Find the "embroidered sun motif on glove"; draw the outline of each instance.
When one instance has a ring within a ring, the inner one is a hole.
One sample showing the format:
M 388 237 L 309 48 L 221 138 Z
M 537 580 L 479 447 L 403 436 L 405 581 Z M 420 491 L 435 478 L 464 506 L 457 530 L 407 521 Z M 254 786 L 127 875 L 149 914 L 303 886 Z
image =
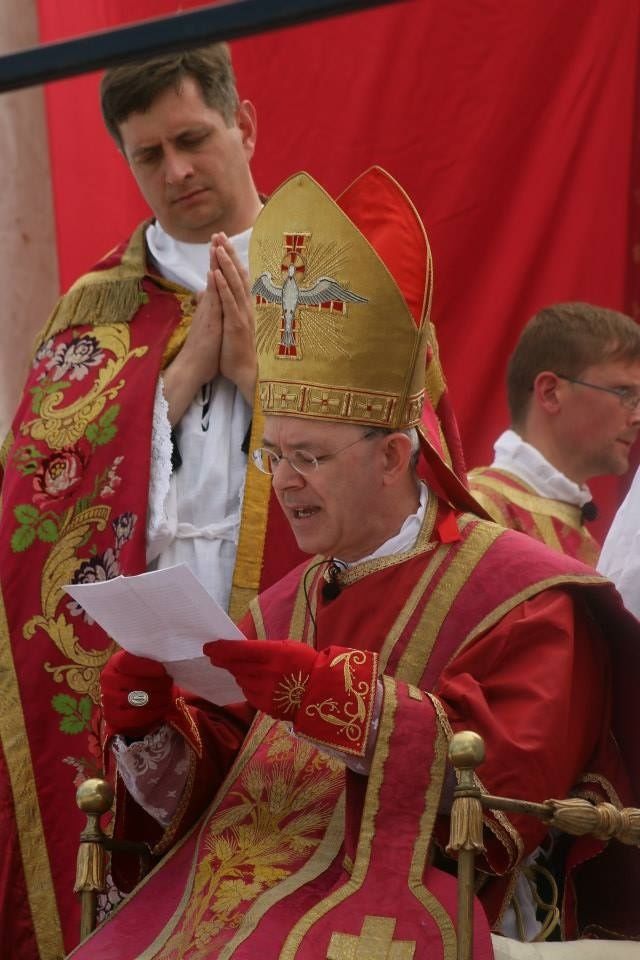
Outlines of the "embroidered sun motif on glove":
M 300 670 L 297 675 L 293 674 L 287 677 L 283 677 L 274 690 L 273 701 L 275 706 L 281 711 L 288 713 L 294 713 L 299 707 L 305 694 L 309 679 L 309 674 L 304 675 Z

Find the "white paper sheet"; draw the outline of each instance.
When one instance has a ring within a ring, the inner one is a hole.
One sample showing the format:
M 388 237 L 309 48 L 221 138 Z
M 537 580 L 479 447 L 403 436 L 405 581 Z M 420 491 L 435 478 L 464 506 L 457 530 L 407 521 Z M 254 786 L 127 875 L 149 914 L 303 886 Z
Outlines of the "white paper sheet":
M 230 673 L 214 666 L 202 652 L 203 644 L 214 639 L 245 639 L 243 635 L 219 604 L 211 597 L 186 564 L 182 564 L 129 577 L 120 577 L 96 583 L 67 585 L 63 587 L 107 633 L 124 649 L 134 654 L 162 662 L 175 681 L 186 690 L 219 705 L 243 700 L 244 696 Z

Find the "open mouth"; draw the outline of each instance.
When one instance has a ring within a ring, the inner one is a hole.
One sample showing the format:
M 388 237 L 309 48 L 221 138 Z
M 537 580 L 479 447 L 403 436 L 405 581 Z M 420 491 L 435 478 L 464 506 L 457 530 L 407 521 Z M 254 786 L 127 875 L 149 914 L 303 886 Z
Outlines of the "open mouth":
M 303 520 L 315 515 L 319 512 L 319 508 L 306 506 L 304 507 L 298 507 L 290 508 L 290 511 L 294 519 L 299 520 Z

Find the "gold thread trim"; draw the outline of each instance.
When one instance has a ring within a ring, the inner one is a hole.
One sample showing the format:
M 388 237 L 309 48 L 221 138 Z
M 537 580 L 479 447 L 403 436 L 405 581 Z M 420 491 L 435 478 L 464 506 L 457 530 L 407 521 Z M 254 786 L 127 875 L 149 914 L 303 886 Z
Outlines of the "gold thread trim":
M 265 626 L 261 609 L 257 598 L 254 598 L 250 604 L 249 611 L 253 619 L 257 639 L 263 640 L 267 639 Z
M 341 585 L 346 586 L 355 583 L 369 575 L 398 565 L 419 554 L 434 550 L 438 547 L 438 543 L 432 541 L 433 531 L 438 505 L 437 497 L 433 494 L 429 493 L 423 522 L 415 543 L 411 548 L 403 552 L 359 563 L 339 574 L 338 578 Z
M 507 513 L 502 504 L 490 496 L 476 484 L 472 482 L 470 476 L 470 489 L 476 501 L 487 513 L 490 518 L 495 522 L 506 528 L 510 527 L 509 519 Z
M 399 661 L 395 677 L 414 683 L 418 681 L 430 656 L 443 623 L 450 611 L 460 591 L 466 584 L 470 574 L 470 561 L 475 561 L 474 566 L 479 562 L 502 532 L 501 528 L 494 524 L 478 521 L 454 555 L 446 572 L 446 583 L 441 584 L 440 589 L 434 590 L 424 606 L 418 623 Z M 439 552 L 443 553 L 440 563 L 450 551 L 450 545 L 443 545 Z M 423 578 L 427 582 L 430 571 L 428 567 Z
M 0 448 L 0 468 L 6 468 L 9 452 L 14 443 L 15 438 L 12 430 L 10 428 Z
M 609 585 L 609 581 L 598 575 L 560 575 L 547 578 L 529 585 L 500 604 L 482 619 L 466 637 L 456 651 L 454 656 L 467 647 L 470 643 L 497 623 L 505 615 L 517 605 L 546 590 L 557 586 L 586 585 L 600 587 Z
M 389 426 L 401 423 L 405 427 L 415 426 L 420 422 L 425 392 L 424 388 L 408 396 L 330 385 L 262 379 L 259 385 L 260 405 L 264 413 L 276 415 L 293 415 L 317 419 Z M 413 349 L 414 354 L 419 344 L 416 340 Z M 407 361 L 410 370 L 412 361 Z M 407 383 L 406 390 L 412 385 Z
M 63 957 L 64 946 L 50 862 L 48 856 L 25 720 L 12 651 L 4 601 L 0 589 L 0 701 L 2 705 L 0 712 L 0 738 L 11 786 L 17 831 L 31 918 L 40 957 Z
M 436 708 L 436 715 L 439 721 L 434 749 L 434 756 L 430 772 L 430 781 L 426 792 L 424 809 L 421 816 L 418 834 L 414 846 L 408 881 L 410 891 L 435 921 L 441 935 L 443 948 L 443 960 L 455 960 L 457 947 L 457 939 L 453 921 L 438 899 L 424 884 L 424 874 L 444 780 L 446 768 L 448 738 L 446 730 L 440 722 L 440 713 Z
M 409 597 L 400 612 L 383 643 L 380 654 L 380 671 L 384 671 L 393 650 L 420 601 L 423 597 L 427 585 L 447 555 L 449 547 L 442 544 L 436 551 L 430 560 L 424 572 L 414 587 Z M 433 523 L 435 516 L 435 511 L 432 518 L 425 516 L 425 522 L 423 530 L 427 536 L 428 525 Z M 470 518 L 462 516 L 459 520 L 460 529 L 464 529 Z M 415 554 L 421 553 L 416 544 Z M 402 678 L 406 680 L 418 679 L 416 678 Z
M 308 574 L 315 564 L 322 561 L 318 556 L 311 558 L 303 573 L 299 583 L 289 627 L 289 635 L 291 639 L 304 640 L 309 646 L 314 646 L 313 623 L 316 619 L 317 603 L 317 592 L 315 588 L 318 580 L 320 567 L 319 566 L 308 591 L 309 599 L 308 606 L 305 594 L 305 581 Z
M 601 775 L 594 773 L 588 772 L 581 775 L 577 785 L 579 790 L 581 784 L 595 783 L 599 785 L 609 799 L 611 803 L 619 809 L 623 809 L 624 805 L 614 787 L 608 779 Z
M 247 468 L 239 538 L 233 577 L 230 605 L 230 613 L 233 619 L 238 619 L 247 607 L 242 608 L 242 599 L 247 596 L 245 591 L 250 590 L 255 594 L 259 589 L 262 571 L 271 491 L 271 479 L 248 462 Z M 250 438 L 250 450 L 260 446 L 264 430 L 264 416 L 259 407 L 258 403 L 254 401 L 252 426 Z
M 472 491 L 476 486 L 485 488 L 498 494 L 508 501 L 530 512 L 556 518 L 578 531 L 582 528 L 580 507 L 565 502 L 542 496 L 517 476 L 505 470 L 500 470 L 501 474 L 518 484 L 518 488 L 492 475 L 488 476 L 480 472 L 483 468 L 469 472 L 469 480 Z M 494 471 L 498 468 L 485 468 Z
M 552 549 L 554 549 L 560 552 L 565 552 L 557 532 L 554 526 L 552 518 L 548 516 L 532 516 L 535 526 L 541 540 Z
M 384 688 L 383 705 L 380 717 L 379 730 L 369 775 L 361 822 L 360 832 L 352 875 L 344 884 L 318 903 L 302 917 L 298 921 L 290 932 L 279 956 L 279 960 L 293 960 L 303 939 L 315 923 L 361 888 L 366 876 L 370 861 L 374 831 L 374 824 L 379 805 L 379 796 L 384 774 L 384 769 L 389 753 L 389 746 L 397 705 L 397 695 L 393 681 L 386 677 L 382 677 Z

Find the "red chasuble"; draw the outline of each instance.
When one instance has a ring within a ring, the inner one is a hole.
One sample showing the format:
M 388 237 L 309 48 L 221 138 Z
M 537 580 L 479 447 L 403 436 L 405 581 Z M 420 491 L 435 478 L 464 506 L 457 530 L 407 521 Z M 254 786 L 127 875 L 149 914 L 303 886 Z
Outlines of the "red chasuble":
M 85 821 L 74 803 L 75 784 L 99 772 L 100 754 L 94 717 L 99 673 L 114 647 L 62 590 L 62 585 L 140 573 L 145 569 L 145 544 L 152 412 L 159 371 L 175 356 L 186 336 L 195 305 L 193 295 L 146 270 L 143 223 L 128 241 L 105 258 L 61 299 L 40 339 L 24 393 L 1 457 L 3 473 L 0 545 L 0 747 L 0 941 L 3 953 L 25 960 L 54 960 L 78 942 L 80 910 L 73 892 L 77 839 Z M 274 581 L 301 559 L 283 516 L 257 471 L 249 471 L 244 503 L 241 550 L 236 568 L 231 608 L 237 616 L 256 592 Z M 264 552 L 266 541 L 278 544 L 278 551 Z
M 550 547 L 594 567 L 599 557 L 600 546 L 584 524 L 580 508 L 575 505 L 542 496 L 522 480 L 509 472 L 492 467 L 480 467 L 469 472 L 469 485 L 474 496 L 492 519 L 504 526 L 524 533 L 541 541 Z
M 566 796 L 576 786 L 627 802 L 640 792 L 640 768 L 630 713 L 610 709 L 610 670 L 620 694 L 626 673 L 617 666 L 628 653 L 638 661 L 638 629 L 607 582 L 593 572 L 527 538 L 464 514 L 459 520 L 461 539 L 447 545 L 434 536 L 442 516 L 432 495 L 417 545 L 406 553 L 366 563 L 343 574 L 339 596 L 329 601 L 321 593 L 323 563 L 318 558 L 293 572 L 254 601 L 242 626 L 247 635 L 263 639 L 294 638 L 322 650 L 332 644 L 379 652 L 383 679 L 383 705 L 369 777 L 358 776 L 307 741 L 291 734 L 287 725 L 258 714 L 231 770 L 210 783 L 216 795 L 205 816 L 117 913 L 73 954 L 75 960 L 133 960 L 211 960 L 222 957 L 267 960 L 401 956 L 424 960 L 455 956 L 455 883 L 431 863 L 434 850 L 447 842 L 438 811 L 446 770 L 446 748 L 451 729 L 474 728 L 486 738 L 488 760 L 478 772 L 486 789 L 532 800 Z M 539 844 L 546 829 L 536 821 L 486 814 L 487 854 L 480 866 L 488 875 L 481 892 L 485 910 L 477 909 L 475 958 L 491 957 L 487 920 L 500 920 L 516 865 Z M 630 788 L 609 735 L 610 721 L 633 768 L 634 785 Z M 577 863 L 596 856 L 604 844 L 585 840 Z M 581 915 L 582 927 L 605 920 Z M 611 627 L 609 650 L 599 624 Z M 335 713 L 326 716 L 334 742 Z M 568 885 L 576 910 L 575 885 L 573 875 Z M 629 875 L 619 877 L 622 894 Z

